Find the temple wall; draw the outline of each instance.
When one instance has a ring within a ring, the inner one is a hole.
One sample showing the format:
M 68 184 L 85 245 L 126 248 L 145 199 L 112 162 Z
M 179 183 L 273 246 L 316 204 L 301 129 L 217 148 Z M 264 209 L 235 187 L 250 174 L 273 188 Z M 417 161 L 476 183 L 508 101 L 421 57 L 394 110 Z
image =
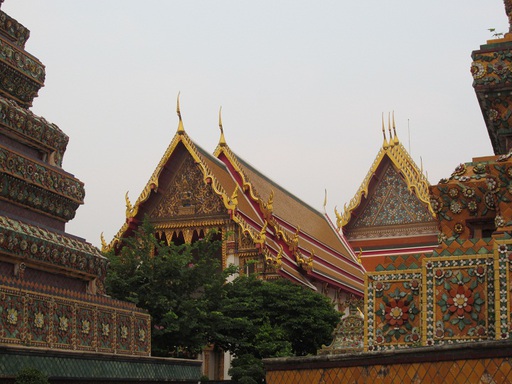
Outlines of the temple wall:
M 151 348 L 150 333 L 150 316 L 130 304 L 90 295 L 88 302 L 79 297 L 73 298 L 21 289 L 18 285 L 10 287 L 4 285 L 0 287 L 0 344 L 21 348 L 26 347 L 32 347 L 93 353 L 98 352 L 131 355 L 149 356 Z
M 401 384 L 412 383 L 492 383 L 512 383 L 512 363 L 510 357 L 512 353 L 512 342 L 484 342 L 461 345 L 453 344 L 435 348 L 431 347 L 382 352 L 378 353 L 366 353 L 338 355 L 315 356 L 303 358 L 290 358 L 268 359 L 264 361 L 267 372 L 266 379 L 268 384 L 283 384 L 306 383 L 310 384 L 361 383 L 397 383 Z

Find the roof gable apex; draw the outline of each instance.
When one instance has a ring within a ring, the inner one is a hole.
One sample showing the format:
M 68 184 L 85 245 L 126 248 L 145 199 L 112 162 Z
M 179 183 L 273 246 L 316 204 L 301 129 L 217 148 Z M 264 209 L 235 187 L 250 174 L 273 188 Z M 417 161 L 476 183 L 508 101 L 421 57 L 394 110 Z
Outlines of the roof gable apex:
M 376 181 L 375 177 L 382 175 L 386 168 L 387 160 L 402 175 L 406 183 L 407 187 L 420 201 L 426 205 L 431 215 L 435 218 L 435 214 L 430 204 L 429 185 L 427 178 L 423 173 L 423 170 L 419 168 L 395 135 L 389 142 L 385 140 L 383 144 L 362 183 L 354 196 L 350 201 L 348 205 L 345 205 L 343 214 L 338 213 L 335 209 L 337 220 L 337 227 L 340 229 L 348 226 L 354 214 L 364 203 L 369 197 L 370 186 Z

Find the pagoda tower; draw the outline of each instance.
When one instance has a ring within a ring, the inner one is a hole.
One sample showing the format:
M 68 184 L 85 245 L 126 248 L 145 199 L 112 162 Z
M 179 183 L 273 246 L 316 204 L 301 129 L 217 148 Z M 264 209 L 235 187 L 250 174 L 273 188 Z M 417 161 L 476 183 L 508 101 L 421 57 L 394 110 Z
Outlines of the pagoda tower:
M 45 66 L 24 49 L 30 31 L 0 9 L 0 380 L 11 379 L 24 367 L 36 368 L 51 377 L 61 377 L 73 381 L 80 379 L 91 383 L 100 378 L 101 382 L 143 380 L 198 379 L 200 362 L 179 363 L 175 361 L 150 358 L 150 316 L 130 303 L 114 300 L 105 295 L 104 284 L 108 261 L 96 248 L 82 239 L 65 233 L 65 224 L 74 217 L 77 209 L 84 201 L 84 184 L 61 167 L 69 137 L 55 125 L 31 112 L 30 108 L 45 80 Z

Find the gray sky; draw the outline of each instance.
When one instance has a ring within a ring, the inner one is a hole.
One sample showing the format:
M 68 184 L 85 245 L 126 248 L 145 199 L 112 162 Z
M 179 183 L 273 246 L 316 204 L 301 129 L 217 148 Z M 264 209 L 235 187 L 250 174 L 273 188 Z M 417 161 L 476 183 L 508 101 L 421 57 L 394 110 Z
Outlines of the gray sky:
M 26 49 L 46 65 L 46 84 L 34 103 L 33 112 L 58 125 L 70 138 L 63 168 L 85 182 L 86 201 L 66 230 L 99 246 L 102 231 L 108 243 L 125 221 L 125 192 L 135 202 L 177 129 L 176 94 L 181 91 L 181 109 L 186 131 L 201 146 L 212 153 L 218 141 L 218 109 L 222 105 L 225 137 L 232 150 L 272 179 L 318 210 L 322 210 L 325 188 L 328 192 L 327 213 L 334 219 L 334 206 L 340 209 L 353 197 L 382 144 L 381 113 L 394 110 L 398 136 L 409 149 L 408 128 L 409 121 L 411 154 L 419 166 L 421 156 L 431 184 L 450 175 L 458 163 L 493 153 L 473 89 L 470 71 L 471 53 L 493 36 L 488 27 L 504 33 L 508 28 L 502 0 L 368 0 L 364 1 L 284 0 L 275 1 L 216 0 L 190 1 L 124 0 L 7 0 L 1 8 L 32 31 Z

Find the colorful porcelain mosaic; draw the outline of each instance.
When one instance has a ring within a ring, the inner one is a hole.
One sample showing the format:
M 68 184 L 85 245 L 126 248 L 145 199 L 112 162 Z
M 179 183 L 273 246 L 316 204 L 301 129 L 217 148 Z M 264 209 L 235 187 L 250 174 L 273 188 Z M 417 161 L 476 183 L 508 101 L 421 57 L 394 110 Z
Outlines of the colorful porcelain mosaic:
M 357 218 L 352 226 L 353 228 L 373 226 L 382 226 L 423 222 L 428 222 L 432 220 L 432 216 L 425 205 L 410 191 L 404 179 L 398 173 L 393 166 L 388 166 L 381 179 L 376 187 L 363 211 Z
M 92 352 L 100 352 L 148 356 L 150 352 L 150 316 L 132 306 L 129 310 L 115 309 L 111 307 L 85 302 L 8 287 L 4 285 L 0 289 L 0 343 L 17 346 L 30 346 L 63 350 L 78 350 Z
M 510 149 L 510 142 L 507 143 L 512 133 L 512 115 L 510 90 L 512 89 L 512 74 L 511 70 L 512 54 L 509 43 L 511 39 L 507 39 L 503 44 L 495 44 L 483 46 L 481 50 L 472 52 L 471 73 L 474 79 L 473 83 L 491 141 L 495 154 L 506 154 Z
M 0 38 L 0 59 L 4 62 L 8 63 L 30 79 L 43 86 L 45 78 L 45 70 L 43 65 L 34 57 L 24 51 L 5 41 Z
M 424 298 L 426 315 L 424 323 L 425 335 L 424 344 L 428 345 L 443 344 L 455 341 L 459 342 L 489 339 L 494 339 L 496 335 L 495 326 L 495 311 L 494 259 L 493 255 L 478 256 L 459 258 L 433 258 L 425 260 L 424 277 L 425 285 Z
M 8 15 L 2 11 L 0 11 L 0 29 L 9 36 L 10 36 L 12 40 L 18 47 L 23 48 L 30 35 L 30 31 L 16 20 L 12 18 Z
M 422 335 L 420 314 L 422 306 L 421 298 L 422 280 L 420 272 L 401 271 L 394 272 L 369 273 L 367 277 L 366 304 L 366 333 L 365 338 L 367 343 L 366 348 L 370 350 L 379 350 L 391 348 L 418 345 Z
M 98 278 L 98 286 L 101 288 L 106 275 L 106 270 L 108 262 L 106 258 L 102 256 L 96 248 L 89 244 L 71 237 L 52 232 L 36 227 L 0 215 L 0 252 L 14 256 L 19 259 L 29 259 L 49 265 L 73 271 L 77 273 L 89 275 Z
M 56 125 L 48 122 L 43 118 L 37 116 L 27 109 L 21 108 L 13 101 L 0 97 L 0 124 L 22 136 L 26 140 L 50 152 L 55 151 L 56 155 L 54 159 L 56 165 L 61 167 L 62 158 L 66 149 L 69 140 L 68 136 L 61 131 Z
M 0 171 L 34 185 L 42 188 L 78 203 L 82 205 L 85 194 L 83 183 L 66 173 L 61 171 L 57 171 L 54 167 L 50 167 L 28 159 L 4 147 L 0 146 Z
M 12 202 L 49 215 L 62 221 L 66 222 L 74 218 L 76 211 L 80 204 L 34 185 L 27 183 L 23 180 L 11 176 L 4 173 L 0 173 L 0 197 Z

